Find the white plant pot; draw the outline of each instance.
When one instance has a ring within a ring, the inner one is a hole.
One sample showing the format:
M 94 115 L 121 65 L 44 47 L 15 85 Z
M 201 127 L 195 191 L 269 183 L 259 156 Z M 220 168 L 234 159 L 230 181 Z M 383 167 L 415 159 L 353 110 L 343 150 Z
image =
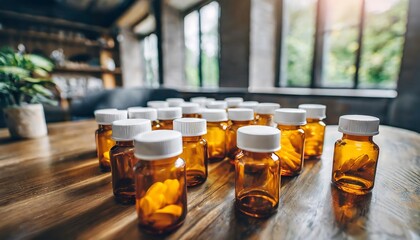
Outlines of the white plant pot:
M 35 138 L 42 137 L 47 135 L 47 127 L 45 119 L 44 110 L 42 104 L 28 104 L 23 106 L 15 107 L 10 107 L 3 109 L 5 120 L 12 138 Z

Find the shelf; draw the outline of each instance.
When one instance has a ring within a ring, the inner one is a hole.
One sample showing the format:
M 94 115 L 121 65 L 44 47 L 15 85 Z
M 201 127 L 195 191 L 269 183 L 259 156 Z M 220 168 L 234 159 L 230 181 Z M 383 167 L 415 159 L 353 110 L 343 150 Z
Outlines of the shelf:
M 121 69 L 119 68 L 117 68 L 113 71 L 104 68 L 98 67 L 89 67 L 73 68 L 59 67 L 55 67 L 53 73 L 81 73 L 100 74 L 106 73 L 117 74 L 121 74 Z
M 88 47 L 95 47 L 105 49 L 113 50 L 114 49 L 106 46 L 103 46 L 99 41 L 87 39 L 85 38 L 69 38 L 65 36 L 58 34 L 54 34 L 42 32 L 30 31 L 24 31 L 12 29 L 1 29 L 0 31 L 0 35 L 11 36 L 17 36 L 27 38 L 34 38 L 59 42 L 65 43 L 72 44 L 80 45 Z

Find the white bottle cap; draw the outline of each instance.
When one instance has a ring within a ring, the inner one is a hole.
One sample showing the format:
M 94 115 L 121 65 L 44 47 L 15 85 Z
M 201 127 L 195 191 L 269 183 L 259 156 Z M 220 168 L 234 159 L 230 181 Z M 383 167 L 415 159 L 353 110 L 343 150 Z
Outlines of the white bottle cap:
M 274 127 L 264 126 L 246 126 L 244 127 L 240 127 L 237 132 L 237 147 L 240 149 L 253 152 L 261 152 L 268 153 L 278 151 L 280 148 L 280 131 Z
M 151 126 L 151 121 L 147 119 L 124 119 L 126 120 L 122 120 L 114 121 L 112 124 L 112 138 L 116 141 L 128 141 L 133 140 L 135 136 L 141 133 L 152 131 Z
M 216 101 L 215 98 L 207 98 L 206 101 L 207 103 L 210 102 Z
M 339 118 L 339 126 L 338 131 L 347 134 L 359 136 L 371 136 L 379 134 L 379 127 L 380 119 L 376 117 L 369 116 L 363 115 L 344 115 Z
M 95 111 L 95 118 L 97 123 L 101 125 L 111 125 L 114 121 L 119 120 L 127 119 L 127 111 L 123 110 L 119 110 L 109 109 L 107 110 L 103 110 Z
M 306 123 L 306 111 L 302 109 L 288 108 L 283 108 L 275 110 L 274 116 L 274 120 L 276 124 L 290 126 L 301 125 L 305 125 Z
M 168 103 L 169 107 L 178 107 L 185 102 L 183 98 L 167 98 L 166 101 Z
M 164 108 L 169 107 L 169 106 L 168 102 L 164 101 L 148 101 L 147 104 L 148 107 L 157 108 Z
M 207 103 L 207 108 L 212 109 L 226 109 L 227 107 L 227 102 L 223 101 L 212 101 Z
M 255 110 L 256 114 L 274 114 L 275 110 L 280 108 L 280 104 L 276 103 L 259 103 Z
M 223 99 L 227 102 L 228 106 L 229 107 L 238 107 L 240 103 L 242 103 L 244 101 L 243 98 L 239 97 L 230 97 Z
M 252 109 L 240 108 L 231 108 L 229 109 L 228 110 L 228 118 L 233 121 L 249 121 L 254 119 L 254 112 Z
M 225 110 L 221 109 L 205 109 L 202 113 L 202 117 L 204 120 L 205 118 L 207 122 L 214 122 L 227 121 L 227 114 Z
M 200 105 L 197 103 L 193 103 L 187 102 L 182 104 L 181 103 L 182 113 L 183 114 L 196 114 L 200 112 Z
M 200 105 L 200 107 L 204 108 L 206 107 L 207 99 L 206 97 L 194 97 L 190 99 L 191 104 L 192 103 L 196 103 Z
M 258 106 L 259 103 L 256 101 L 245 101 L 239 104 L 239 108 L 246 108 L 253 109 L 255 112 L 255 107 Z
M 98 109 L 94 111 L 94 115 L 96 115 L 96 113 L 104 111 L 114 111 L 119 109 L 116 108 L 108 108 L 104 109 Z
M 179 118 L 183 117 L 182 116 L 182 109 L 179 107 L 169 107 L 167 108 L 158 108 L 157 111 L 158 116 L 158 120 L 171 120 Z
M 171 130 L 158 130 L 139 134 L 134 139 L 134 145 L 135 149 L 134 152 L 136 158 L 143 160 L 148 160 L 150 161 L 155 160 L 159 160 L 173 157 L 177 156 L 181 154 L 183 150 L 182 141 L 182 136 L 179 132 Z
M 135 107 L 131 107 L 129 108 L 128 109 L 128 114 L 130 119 L 148 119 L 152 121 L 158 120 L 157 119 L 157 110 L 154 108 Z
M 325 105 L 317 104 L 302 104 L 298 106 L 299 109 L 303 109 L 306 110 L 306 118 L 313 119 L 322 119 L 326 118 L 326 107 Z
M 178 131 L 185 137 L 194 136 L 201 136 L 206 134 L 207 132 L 206 121 L 205 119 L 193 118 L 181 118 L 179 119 L 175 119 L 173 122 L 173 130 Z

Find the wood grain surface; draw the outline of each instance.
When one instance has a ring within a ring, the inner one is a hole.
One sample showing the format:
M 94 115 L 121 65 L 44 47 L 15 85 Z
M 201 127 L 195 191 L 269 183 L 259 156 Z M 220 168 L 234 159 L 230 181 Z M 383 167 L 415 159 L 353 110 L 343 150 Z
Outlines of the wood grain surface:
M 209 165 L 209 179 L 202 185 L 188 190 L 188 213 L 186 221 L 180 229 L 167 236 L 154 236 L 145 234 L 138 229 L 136 215 L 134 206 L 119 205 L 113 199 L 110 173 L 101 173 L 98 168 L 98 161 L 95 155 L 94 131 L 97 127 L 94 121 L 83 121 L 53 124 L 49 125 L 49 136 L 34 140 L 13 141 L 9 139 L 7 129 L 0 130 L 0 239 L 186 239 L 316 239 L 371 238 L 375 239 L 420 238 L 420 134 L 405 130 L 384 126 L 380 127 L 381 134 L 373 138 L 381 150 L 373 193 L 363 196 L 356 196 L 343 193 L 330 185 L 334 141 L 341 137 L 336 126 L 328 126 L 324 152 L 321 161 L 305 161 L 304 171 L 300 176 L 292 178 L 282 178 L 280 206 L 276 214 L 267 219 L 254 219 L 237 212 L 234 206 L 234 186 L 233 169 L 227 161 Z

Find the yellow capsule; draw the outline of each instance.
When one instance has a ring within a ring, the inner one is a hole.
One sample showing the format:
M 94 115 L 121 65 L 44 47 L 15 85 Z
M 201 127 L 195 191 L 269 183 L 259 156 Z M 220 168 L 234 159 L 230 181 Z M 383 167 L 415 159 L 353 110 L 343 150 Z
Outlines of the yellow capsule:
M 164 184 L 166 188 L 165 196 L 166 198 L 166 202 L 167 204 L 171 204 L 175 203 L 178 199 L 179 191 L 180 184 L 178 180 L 174 179 L 168 179 L 164 181 Z
M 177 217 L 179 217 L 182 213 L 182 208 L 180 206 L 172 204 L 173 205 L 168 205 L 165 207 L 161 209 L 159 209 L 154 213 L 160 213 L 171 214 Z
M 108 160 L 109 158 L 110 160 L 110 155 L 109 151 L 107 151 L 103 153 L 103 157 Z
M 165 194 L 165 193 L 167 189 L 167 185 L 161 182 L 157 182 L 150 186 L 151 187 L 147 190 L 146 195 L 149 196 L 158 196 L 160 194 Z

